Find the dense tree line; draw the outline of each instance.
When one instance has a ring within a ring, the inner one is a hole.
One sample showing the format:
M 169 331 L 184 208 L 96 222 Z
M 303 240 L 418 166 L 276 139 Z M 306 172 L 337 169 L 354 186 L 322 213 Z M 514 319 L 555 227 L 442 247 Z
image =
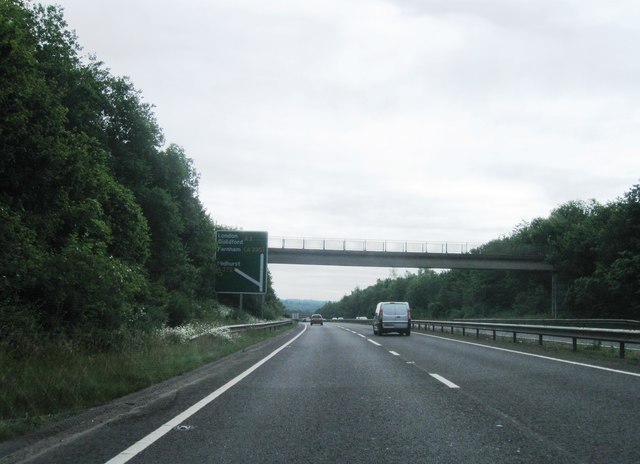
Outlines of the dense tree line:
M 150 106 L 127 78 L 113 77 L 100 61 L 82 59 L 76 35 L 68 29 L 60 7 L 29 6 L 21 0 L 0 1 L 0 199 L 0 339 L 17 341 L 38 334 L 87 334 L 94 340 L 109 342 L 120 330 L 164 324 L 176 325 L 206 314 L 215 298 L 215 225 L 197 198 L 198 175 L 182 148 L 174 144 L 167 147 Z M 268 301 L 276 301 L 270 287 Z
M 511 235 L 490 242 L 472 252 L 490 254 L 504 254 L 541 253 L 546 261 L 555 266 L 558 283 L 558 311 L 560 317 L 585 318 L 592 317 L 640 319 L 640 185 L 635 185 L 620 199 L 605 205 L 594 202 L 574 201 L 561 205 L 546 218 L 540 218 L 517 226 Z M 340 316 L 346 317 L 370 316 L 377 301 L 408 301 L 413 308 L 414 317 L 437 318 L 508 317 L 551 317 L 551 276 L 547 273 L 512 271 L 472 271 L 452 270 L 438 273 L 427 269 L 400 277 L 378 280 L 376 284 L 365 289 L 357 289 L 338 302 L 326 305 L 322 310 L 325 317 Z

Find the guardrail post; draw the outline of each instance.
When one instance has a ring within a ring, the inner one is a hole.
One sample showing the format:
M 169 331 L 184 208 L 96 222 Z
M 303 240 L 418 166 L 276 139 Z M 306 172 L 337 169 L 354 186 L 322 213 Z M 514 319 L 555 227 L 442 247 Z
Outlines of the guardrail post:
M 493 331 L 493 340 L 495 341 L 497 337 L 496 332 L 498 331 L 494 330 Z
M 625 356 L 625 342 L 620 342 L 620 351 L 619 349 L 620 354 L 620 358 L 624 358 Z
M 513 332 L 513 342 L 516 343 L 517 343 L 517 333 L 515 332 Z
M 541 334 L 539 334 L 539 345 L 543 345 L 543 335 Z
M 476 329 L 476 338 L 479 338 L 479 335 L 480 329 Z
M 577 339 L 576 337 L 572 337 L 572 339 L 573 351 L 576 352 L 577 350 Z

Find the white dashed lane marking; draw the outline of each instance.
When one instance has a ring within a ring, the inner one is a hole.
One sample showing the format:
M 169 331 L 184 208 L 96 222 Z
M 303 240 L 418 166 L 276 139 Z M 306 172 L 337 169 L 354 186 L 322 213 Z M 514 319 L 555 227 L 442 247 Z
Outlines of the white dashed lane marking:
M 429 374 L 429 375 L 439 381 L 446 385 L 450 388 L 456 388 L 454 389 L 460 388 L 459 386 L 443 377 L 438 374 L 432 373 Z
M 460 387 L 454 383 L 450 381 L 438 374 L 434 373 L 429 373 L 430 376 L 452 389 L 459 389 Z M 348 329 L 344 329 L 355 334 L 362 338 L 364 338 L 371 343 L 377 346 L 382 346 L 381 344 L 357 332 Z M 395 351 L 389 350 L 388 352 L 393 355 L 398 357 L 401 355 Z M 408 361 L 407 364 L 415 365 L 415 361 Z

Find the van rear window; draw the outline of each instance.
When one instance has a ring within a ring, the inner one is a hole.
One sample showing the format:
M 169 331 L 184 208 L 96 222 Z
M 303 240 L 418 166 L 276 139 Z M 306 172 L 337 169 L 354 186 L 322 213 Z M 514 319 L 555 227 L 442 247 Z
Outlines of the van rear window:
M 386 315 L 405 315 L 408 308 L 407 304 L 395 303 L 390 303 L 388 304 L 384 304 L 381 308 Z

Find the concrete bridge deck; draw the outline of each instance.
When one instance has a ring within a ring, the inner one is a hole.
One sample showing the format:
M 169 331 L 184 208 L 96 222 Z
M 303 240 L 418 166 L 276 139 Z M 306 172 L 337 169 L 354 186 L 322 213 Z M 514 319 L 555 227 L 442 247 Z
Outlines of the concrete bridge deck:
M 438 242 L 395 242 L 363 240 L 313 239 L 295 239 L 269 238 L 268 262 L 275 264 L 289 264 L 345 266 L 453 269 L 513 270 L 553 272 L 553 266 L 545 262 L 542 256 L 536 254 L 526 255 L 490 255 L 479 253 L 469 244 Z

